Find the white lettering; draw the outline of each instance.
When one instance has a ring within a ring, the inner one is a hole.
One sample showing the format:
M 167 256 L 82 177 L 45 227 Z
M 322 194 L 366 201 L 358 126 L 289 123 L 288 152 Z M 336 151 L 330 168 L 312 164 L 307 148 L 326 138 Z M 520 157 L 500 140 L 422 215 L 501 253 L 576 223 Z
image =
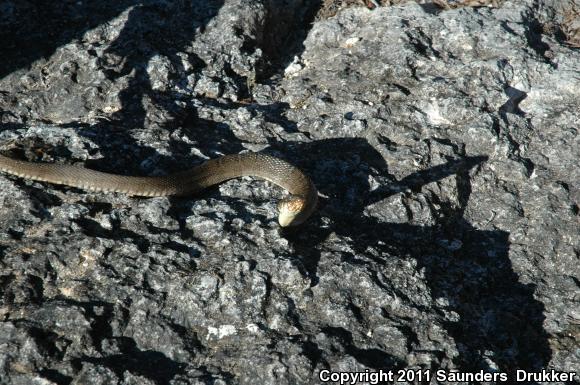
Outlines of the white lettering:
M 527 375 L 526 371 L 517 369 L 519 370 L 516 370 L 516 381 L 525 381 L 527 377 Z
M 516 370 L 516 381 L 521 382 L 525 381 L 530 382 L 562 382 L 573 381 L 576 374 L 575 372 L 559 372 L 552 369 L 550 370 L 542 370 L 539 372 L 527 372 L 524 370 Z
M 438 381 L 447 381 L 447 374 L 445 370 L 441 369 L 440 369 L 436 371 L 436 377 Z
M 347 372 L 340 372 L 340 384 L 342 385 L 349 382 L 350 377 L 351 373 Z

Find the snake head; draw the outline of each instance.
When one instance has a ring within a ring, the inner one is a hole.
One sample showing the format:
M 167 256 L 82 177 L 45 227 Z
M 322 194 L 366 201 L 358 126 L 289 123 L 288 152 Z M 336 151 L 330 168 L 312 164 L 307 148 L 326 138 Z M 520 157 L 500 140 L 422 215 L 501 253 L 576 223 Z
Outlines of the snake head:
M 307 200 L 300 196 L 292 195 L 279 201 L 278 206 L 279 215 L 278 219 L 280 226 L 285 227 L 298 225 L 304 222 L 311 213 L 307 210 Z

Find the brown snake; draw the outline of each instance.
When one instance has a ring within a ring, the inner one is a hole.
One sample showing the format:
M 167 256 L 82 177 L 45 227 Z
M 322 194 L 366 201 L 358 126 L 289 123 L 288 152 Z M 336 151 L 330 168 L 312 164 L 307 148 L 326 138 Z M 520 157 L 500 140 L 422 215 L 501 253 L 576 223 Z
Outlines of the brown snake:
M 253 176 L 267 180 L 289 191 L 291 195 L 278 203 L 279 216 L 278 221 L 282 227 L 302 224 L 316 208 L 318 192 L 311 179 L 299 169 L 284 160 L 260 153 L 243 153 L 245 154 L 228 155 L 213 159 L 188 170 L 165 176 L 139 177 L 118 175 L 101 172 L 72 165 L 27 162 L 0 156 L 0 171 L 28 179 L 70 186 L 93 191 L 118 192 L 136 196 L 145 196 L 190 195 L 230 179 L 243 176 Z

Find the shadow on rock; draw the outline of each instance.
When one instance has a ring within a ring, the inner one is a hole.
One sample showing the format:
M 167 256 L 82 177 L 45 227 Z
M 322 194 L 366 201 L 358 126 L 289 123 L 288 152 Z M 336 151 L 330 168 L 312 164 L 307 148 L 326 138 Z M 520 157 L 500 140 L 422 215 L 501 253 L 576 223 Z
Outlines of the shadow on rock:
M 154 104 L 158 104 L 164 108 L 173 108 L 176 95 L 167 92 L 154 90 L 147 67 L 154 56 L 166 57 L 173 68 L 170 75 L 177 78 L 169 81 L 173 83 L 179 80 L 179 76 L 187 76 L 188 71 L 183 67 L 181 53 L 190 51 L 186 48 L 195 37 L 197 31 L 203 30 L 209 21 L 216 16 L 223 4 L 223 0 L 216 0 L 207 2 L 193 1 L 168 2 L 150 1 L 133 8 L 129 13 L 128 18 L 118 36 L 106 51 L 101 63 L 108 78 L 115 83 L 119 78 L 129 75 L 129 82 L 119 96 L 123 108 L 113 115 L 113 119 L 136 126 L 144 126 L 146 113 L 143 103 L 146 95 Z M 196 54 L 189 53 L 187 59 L 191 64 L 193 73 L 206 65 Z M 122 65 L 118 67 L 117 63 L 108 63 L 106 58 L 122 58 Z
M 98 366 L 103 366 L 110 369 L 120 378 L 125 377 L 125 372 L 129 372 L 149 379 L 159 384 L 165 384 L 172 380 L 175 376 L 185 373 L 185 364 L 174 361 L 161 352 L 149 350 L 143 350 L 139 349 L 135 341 L 126 337 L 117 337 L 113 339 L 116 349 L 121 351 L 116 354 L 109 354 L 102 358 L 92 357 L 85 357 L 73 360 L 74 364 L 80 367 L 88 363 Z
M 85 1 L 47 2 L 40 0 L 31 0 L 27 1 L 12 1 L 3 3 L 0 13 L 0 39 L 3 43 L 1 48 L 0 79 L 20 68 L 25 68 L 38 59 L 52 55 L 58 48 L 76 39 L 80 39 L 85 32 L 102 24 L 115 17 L 129 7 L 142 3 L 137 0 L 107 0 L 96 2 Z
M 285 235 L 292 243 L 296 251 L 295 259 L 302 272 L 310 278 L 313 286 L 318 283 L 317 268 L 321 256 L 320 250 L 331 234 L 336 234 L 347 240 L 354 253 L 345 252 L 343 260 L 354 265 L 380 263 L 392 258 L 409 257 L 418 261 L 417 269 L 424 269 L 434 299 L 443 299 L 445 312 L 456 312 L 459 321 L 445 321 L 447 332 L 453 337 L 461 354 L 456 363 L 462 370 L 472 372 L 479 370 L 513 372 L 517 369 L 538 370 L 547 366 L 551 356 L 548 344 L 548 336 L 543 327 L 543 304 L 534 299 L 534 286 L 520 283 L 509 258 L 509 233 L 499 230 L 485 231 L 475 228 L 463 218 L 471 192 L 469 170 L 480 166 L 487 158 L 460 156 L 445 163 L 413 174 L 371 191 L 368 181 L 370 175 L 379 173 L 393 179 L 383 158 L 365 139 L 345 138 L 323 140 L 290 148 L 292 161 L 300 159 L 299 154 L 308 154 L 308 160 L 319 159 L 315 164 L 297 161 L 312 176 L 321 193 L 327 197 L 320 207 L 320 217 L 315 216 L 303 229 L 286 231 Z M 401 223 L 385 223 L 364 214 L 364 208 L 397 193 L 411 195 L 427 184 L 451 176 L 456 178 L 459 206 L 454 208 L 432 195 L 430 199 L 441 208 L 437 210 L 436 224 L 432 226 L 420 226 Z M 377 284 L 384 286 L 384 280 L 377 278 Z M 329 217 L 331 221 L 325 222 L 321 217 Z M 372 248 L 379 253 L 368 253 Z

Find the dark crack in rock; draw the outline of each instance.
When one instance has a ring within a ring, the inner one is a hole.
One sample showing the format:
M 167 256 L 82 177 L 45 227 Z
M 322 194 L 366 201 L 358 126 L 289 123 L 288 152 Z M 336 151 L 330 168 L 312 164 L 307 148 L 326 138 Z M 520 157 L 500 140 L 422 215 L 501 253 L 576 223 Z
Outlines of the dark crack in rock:
M 188 168 L 206 159 L 243 151 L 262 151 L 293 161 L 313 178 L 321 193 L 318 212 L 300 228 L 280 229 L 276 221 L 276 201 L 285 194 L 270 183 L 247 178 L 230 181 L 192 198 L 133 198 L 118 194 L 101 194 L 0 175 L 0 384 L 318 384 L 320 373 L 411 370 L 504 373 L 513 381 L 515 370 L 573 372 L 577 378 L 565 383 L 580 384 L 580 224 L 579 219 L 580 143 L 577 126 L 580 95 L 580 53 L 575 47 L 574 1 L 520 0 L 460 2 L 432 2 L 382 1 L 383 7 L 348 6 L 317 0 L 116 1 L 51 3 L 7 0 L 0 2 L 0 111 L 2 152 L 19 159 L 76 164 L 124 175 L 159 175 Z M 448 381 L 433 377 L 431 383 L 474 383 L 467 380 Z

